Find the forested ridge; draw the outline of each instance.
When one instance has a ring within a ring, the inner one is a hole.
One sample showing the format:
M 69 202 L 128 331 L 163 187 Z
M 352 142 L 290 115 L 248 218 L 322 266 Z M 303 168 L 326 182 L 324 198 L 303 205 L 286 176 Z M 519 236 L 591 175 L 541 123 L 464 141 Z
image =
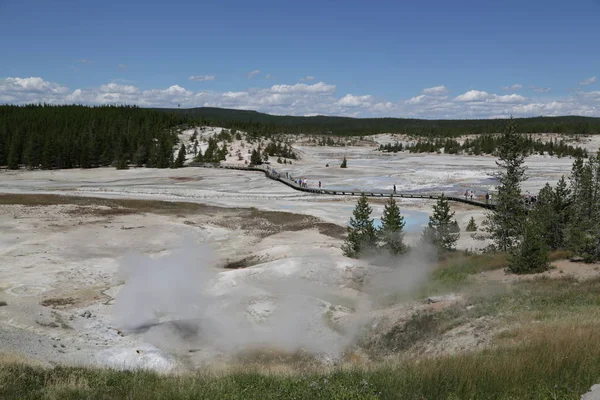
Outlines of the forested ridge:
M 130 165 L 164 168 L 174 165 L 173 148 L 178 144 L 177 133 L 182 127 L 205 125 L 219 126 L 246 132 L 251 136 L 269 136 L 278 133 L 317 133 L 337 135 L 365 135 L 383 132 L 406 133 L 411 135 L 429 137 L 451 137 L 471 133 L 500 132 L 506 120 L 429 120 L 382 118 L 357 119 L 353 118 L 319 116 L 311 117 L 275 116 L 252 111 L 209 108 L 181 109 L 147 109 L 134 106 L 99 106 L 93 107 L 77 105 L 54 106 L 50 105 L 30 105 L 24 106 L 0 105 L 0 166 L 39 168 L 86 168 L 111 165 L 124 168 Z M 578 117 L 540 117 L 515 120 L 519 132 L 535 133 L 542 132 L 584 134 L 600 134 L 600 118 Z
M 32 168 L 86 168 L 130 163 L 159 167 L 167 167 L 172 160 L 173 147 L 177 142 L 177 134 L 172 128 L 186 121 L 184 116 L 131 106 L 106 106 L 98 107 L 72 106 L 6 106 L 0 106 L 0 165 L 16 169 L 20 164 Z
M 204 119 L 210 125 L 236 129 L 248 132 L 273 133 L 331 133 L 337 135 L 365 135 L 381 133 L 397 133 L 424 136 L 456 137 L 465 134 L 501 133 L 509 119 L 436 120 L 391 118 L 356 118 L 329 116 L 314 116 L 308 117 L 270 115 L 253 111 L 203 107 L 188 109 L 159 109 L 163 111 L 171 112 L 194 119 Z M 600 134 L 600 118 L 573 116 L 563 116 L 559 117 L 515 118 L 518 132 L 533 133 Z

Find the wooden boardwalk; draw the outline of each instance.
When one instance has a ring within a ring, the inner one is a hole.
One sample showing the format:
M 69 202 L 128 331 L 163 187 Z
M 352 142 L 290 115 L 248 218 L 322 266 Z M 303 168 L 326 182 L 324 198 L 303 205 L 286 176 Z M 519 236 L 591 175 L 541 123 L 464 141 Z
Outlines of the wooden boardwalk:
M 191 167 L 213 168 L 262 172 L 269 178 L 280 182 L 296 190 L 309 193 L 329 195 L 350 196 L 359 196 L 364 194 L 369 197 L 387 197 L 404 198 L 427 199 L 437 199 L 441 197 L 441 193 L 393 193 L 392 191 L 370 190 L 358 191 L 360 190 L 345 190 L 339 189 L 335 190 L 319 188 L 305 187 L 300 186 L 297 182 L 297 178 L 280 174 L 276 170 L 269 166 L 250 166 L 234 164 L 210 163 L 194 163 L 188 164 Z M 496 204 L 472 200 L 457 196 L 445 196 L 448 200 L 471 205 L 488 209 L 494 209 Z

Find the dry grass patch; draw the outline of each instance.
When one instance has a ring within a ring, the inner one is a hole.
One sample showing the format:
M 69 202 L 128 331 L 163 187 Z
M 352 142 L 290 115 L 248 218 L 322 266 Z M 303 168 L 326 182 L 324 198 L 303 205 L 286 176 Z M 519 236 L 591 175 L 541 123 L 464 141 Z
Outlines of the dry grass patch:
M 68 306 L 73 305 L 77 302 L 76 301 L 75 299 L 71 297 L 66 297 L 68 298 L 51 298 L 45 299 L 39 303 L 43 306 L 54 308 L 63 308 Z
M 36 368 L 12 363 L 0 366 L 0 397 L 4 399 L 79 399 L 83 398 L 106 399 L 124 398 L 131 399 L 171 398 L 242 399 L 285 399 L 289 398 L 332 399 L 401 399 L 413 400 L 434 399 L 525 399 L 529 400 L 568 399 L 576 400 L 600 379 L 600 333 L 596 326 L 565 326 L 556 330 L 540 329 L 527 335 L 528 339 L 515 344 L 507 343 L 493 349 L 452 356 L 428 358 L 403 358 L 393 363 L 386 363 L 364 368 L 331 367 L 321 372 L 299 370 L 294 373 L 277 373 L 284 371 L 271 368 L 250 369 L 252 364 L 243 365 L 239 370 L 220 374 L 200 373 L 176 376 L 160 375 L 144 371 L 126 372 L 112 370 L 57 367 L 53 369 Z
M 200 214 L 217 220 L 220 225 L 234 229 L 239 229 L 256 232 L 263 237 L 269 236 L 284 231 L 297 231 L 316 228 L 323 234 L 338 239 L 343 239 L 346 234 L 346 228 L 332 223 L 327 223 L 316 217 L 285 212 L 263 211 L 253 208 L 248 209 L 238 208 L 225 208 L 190 202 L 174 202 L 155 200 L 118 199 L 107 199 L 88 197 L 53 195 L 45 194 L 0 194 L 0 205 L 46 206 L 51 205 L 75 205 L 79 207 L 69 212 L 73 215 L 90 215 L 105 217 L 142 213 L 152 213 L 161 215 L 178 216 Z

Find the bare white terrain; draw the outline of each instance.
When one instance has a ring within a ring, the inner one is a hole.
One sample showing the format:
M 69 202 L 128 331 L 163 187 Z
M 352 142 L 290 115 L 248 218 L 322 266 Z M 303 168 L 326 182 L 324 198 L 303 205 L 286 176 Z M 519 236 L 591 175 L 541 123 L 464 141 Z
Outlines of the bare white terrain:
M 357 198 L 306 194 L 266 178 L 262 173 L 189 167 L 175 170 L 139 169 L 120 170 L 108 169 L 45 171 L 0 171 L 0 264 L 0 300 L 7 304 L 0 308 L 0 345 L 3 351 L 19 353 L 46 363 L 98 364 L 119 367 L 147 367 L 163 371 L 195 368 L 207 362 L 224 361 L 250 347 L 269 346 L 291 351 L 301 347 L 329 361 L 339 359 L 364 328 L 384 318 L 398 318 L 420 305 L 409 303 L 386 310 L 379 302 L 379 294 L 392 291 L 406 296 L 426 279 L 429 269 L 427 248 L 407 260 L 382 259 L 367 261 L 348 260 L 339 250 L 347 221 L 351 215 Z M 373 146 L 341 147 L 296 146 L 300 159 L 289 165 L 270 163 L 279 171 L 306 178 L 310 187 L 321 181 L 325 188 L 390 189 L 395 183 L 399 191 L 445 192 L 459 195 L 471 189 L 480 197 L 494 189 L 495 158 L 484 156 L 381 154 Z M 553 183 L 570 172 L 572 160 L 539 156 L 527 158 L 529 179 L 523 188 L 534 193 L 547 182 Z M 407 242 L 415 245 L 430 213 L 432 201 L 399 199 L 399 203 L 407 222 Z M 488 244 L 463 230 L 472 215 L 480 226 L 486 211 L 462 204 L 451 204 L 462 231 L 458 248 L 475 250 Z M 468 332 L 462 337 L 435 344 L 436 351 L 485 345 L 485 341 L 474 342 Z M 385 199 L 371 200 L 375 218 L 380 218 Z M 338 168 L 344 155 L 348 160 L 348 169 Z M 235 141 L 231 150 L 234 155 L 241 142 Z

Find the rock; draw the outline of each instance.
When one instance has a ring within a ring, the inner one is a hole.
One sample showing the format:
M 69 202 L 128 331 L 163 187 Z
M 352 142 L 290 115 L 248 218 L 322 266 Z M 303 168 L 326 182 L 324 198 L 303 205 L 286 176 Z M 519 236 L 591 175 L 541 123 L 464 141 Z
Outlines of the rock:
M 453 301 L 457 301 L 459 297 L 454 294 L 447 294 L 449 295 L 435 296 L 431 296 L 426 299 L 425 302 L 429 304 L 443 302 Z
M 591 387 L 590 391 L 582 395 L 581 400 L 600 400 L 600 384 L 596 384 Z
M 80 315 L 81 317 L 86 318 L 90 318 L 92 317 L 92 313 L 88 310 L 86 310 L 81 314 Z

